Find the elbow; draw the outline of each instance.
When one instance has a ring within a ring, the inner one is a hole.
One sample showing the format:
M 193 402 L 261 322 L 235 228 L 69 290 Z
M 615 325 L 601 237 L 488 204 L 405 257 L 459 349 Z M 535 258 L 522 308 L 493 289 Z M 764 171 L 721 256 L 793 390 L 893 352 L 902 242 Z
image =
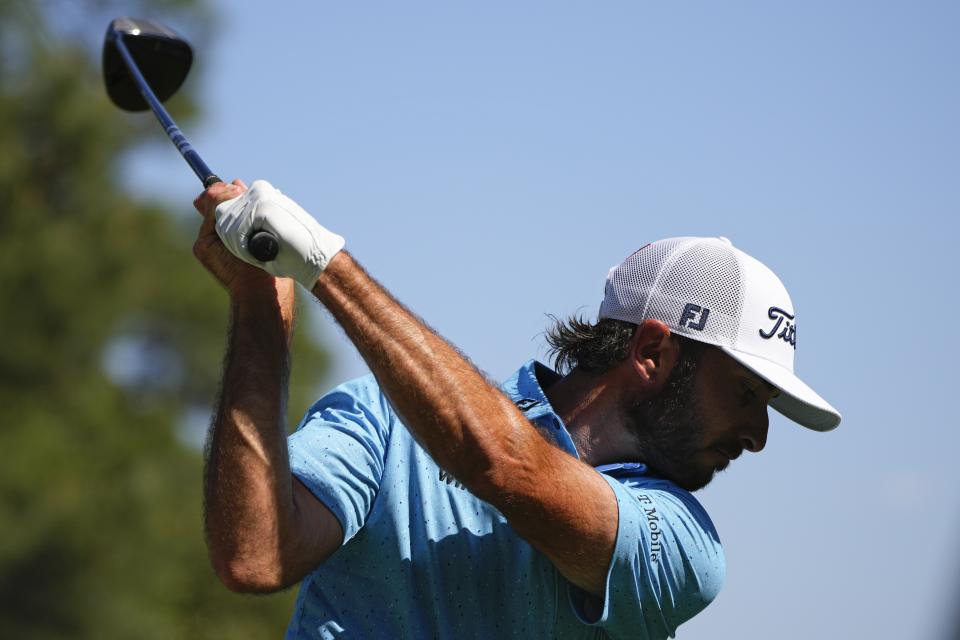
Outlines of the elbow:
M 284 573 L 277 562 L 252 561 L 240 558 L 217 556 L 212 554 L 211 558 L 214 571 L 218 579 L 226 588 L 235 593 L 246 594 L 271 594 L 282 590 L 294 583 L 284 580 Z

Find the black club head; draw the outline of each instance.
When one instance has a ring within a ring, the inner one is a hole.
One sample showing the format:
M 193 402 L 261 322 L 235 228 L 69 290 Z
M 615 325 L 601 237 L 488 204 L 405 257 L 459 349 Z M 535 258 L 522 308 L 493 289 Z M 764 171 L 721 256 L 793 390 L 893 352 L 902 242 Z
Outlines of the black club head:
M 135 61 L 140 72 L 158 99 L 162 102 L 168 99 L 180 88 L 190 69 L 193 57 L 192 49 L 185 39 L 168 27 L 150 20 L 122 17 L 113 20 L 107 30 L 103 50 L 103 73 L 107 93 L 113 103 L 125 111 L 142 111 L 150 108 L 142 96 L 117 47 L 117 40 L 121 39 Z

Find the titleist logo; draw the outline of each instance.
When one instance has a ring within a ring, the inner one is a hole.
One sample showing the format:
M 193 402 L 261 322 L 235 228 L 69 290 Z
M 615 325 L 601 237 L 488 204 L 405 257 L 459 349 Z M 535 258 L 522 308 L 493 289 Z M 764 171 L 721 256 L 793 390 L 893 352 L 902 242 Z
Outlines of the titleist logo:
M 766 332 L 762 329 L 759 330 L 759 335 L 765 339 L 770 339 L 775 336 L 791 345 L 795 350 L 796 346 L 796 333 L 795 316 L 782 309 L 775 307 L 770 307 L 768 311 L 768 317 L 775 321 L 772 327 Z

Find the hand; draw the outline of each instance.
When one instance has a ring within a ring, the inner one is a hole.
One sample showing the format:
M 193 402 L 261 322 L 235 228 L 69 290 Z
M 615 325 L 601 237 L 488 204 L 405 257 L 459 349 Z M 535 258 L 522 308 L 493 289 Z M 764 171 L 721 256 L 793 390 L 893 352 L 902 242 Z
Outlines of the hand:
M 238 259 L 227 250 L 217 233 L 215 209 L 221 203 L 236 198 L 248 190 L 243 181 L 237 179 L 230 184 L 218 183 L 211 186 L 194 200 L 194 207 L 204 217 L 193 248 L 195 256 L 214 277 L 223 284 L 234 300 L 244 299 L 262 302 L 267 299 L 272 300 L 281 314 L 288 339 L 292 336 L 296 286 L 292 279 L 276 278 L 265 272 Z
M 295 202 L 265 181 L 257 180 L 249 190 L 238 194 L 231 199 L 220 201 L 216 208 L 216 232 L 233 255 L 276 276 L 292 277 L 308 289 L 312 288 L 320 274 L 330 261 L 344 247 L 344 239 L 323 227 Z M 249 237 L 259 230 L 271 231 L 278 239 L 280 246 L 276 259 L 262 263 L 251 255 L 247 245 Z
M 231 254 L 223 244 L 215 230 L 215 209 L 218 204 L 241 195 L 248 187 L 239 179 L 230 184 L 218 183 L 211 186 L 194 200 L 194 206 L 204 218 L 193 248 L 194 254 L 201 263 L 228 291 L 233 299 L 255 296 L 259 299 L 268 298 L 274 300 L 282 314 L 288 333 L 292 329 L 294 312 L 295 284 L 291 279 L 277 278 L 240 260 Z
M 258 284 L 265 284 L 272 280 L 268 275 L 236 258 L 226 249 L 215 230 L 215 208 L 220 203 L 237 197 L 247 190 L 246 185 L 239 179 L 230 184 L 217 183 L 209 187 L 194 200 L 194 207 L 204 217 L 193 248 L 194 255 L 201 263 L 232 295 L 240 293 L 249 288 Z

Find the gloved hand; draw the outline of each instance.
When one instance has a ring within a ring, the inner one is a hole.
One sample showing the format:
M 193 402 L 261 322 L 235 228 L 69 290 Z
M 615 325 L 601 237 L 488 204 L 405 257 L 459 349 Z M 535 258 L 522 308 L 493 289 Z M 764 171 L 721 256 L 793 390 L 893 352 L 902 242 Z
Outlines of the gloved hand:
M 216 231 L 226 247 L 237 257 L 278 277 L 291 277 L 308 289 L 312 288 L 320 274 L 330 261 L 345 246 L 344 238 L 326 229 L 295 202 L 264 180 L 257 180 L 242 196 L 220 203 L 216 208 Z M 280 246 L 276 258 L 270 262 L 260 262 L 250 254 L 247 245 L 250 237 L 261 229 L 270 231 L 277 237 Z

